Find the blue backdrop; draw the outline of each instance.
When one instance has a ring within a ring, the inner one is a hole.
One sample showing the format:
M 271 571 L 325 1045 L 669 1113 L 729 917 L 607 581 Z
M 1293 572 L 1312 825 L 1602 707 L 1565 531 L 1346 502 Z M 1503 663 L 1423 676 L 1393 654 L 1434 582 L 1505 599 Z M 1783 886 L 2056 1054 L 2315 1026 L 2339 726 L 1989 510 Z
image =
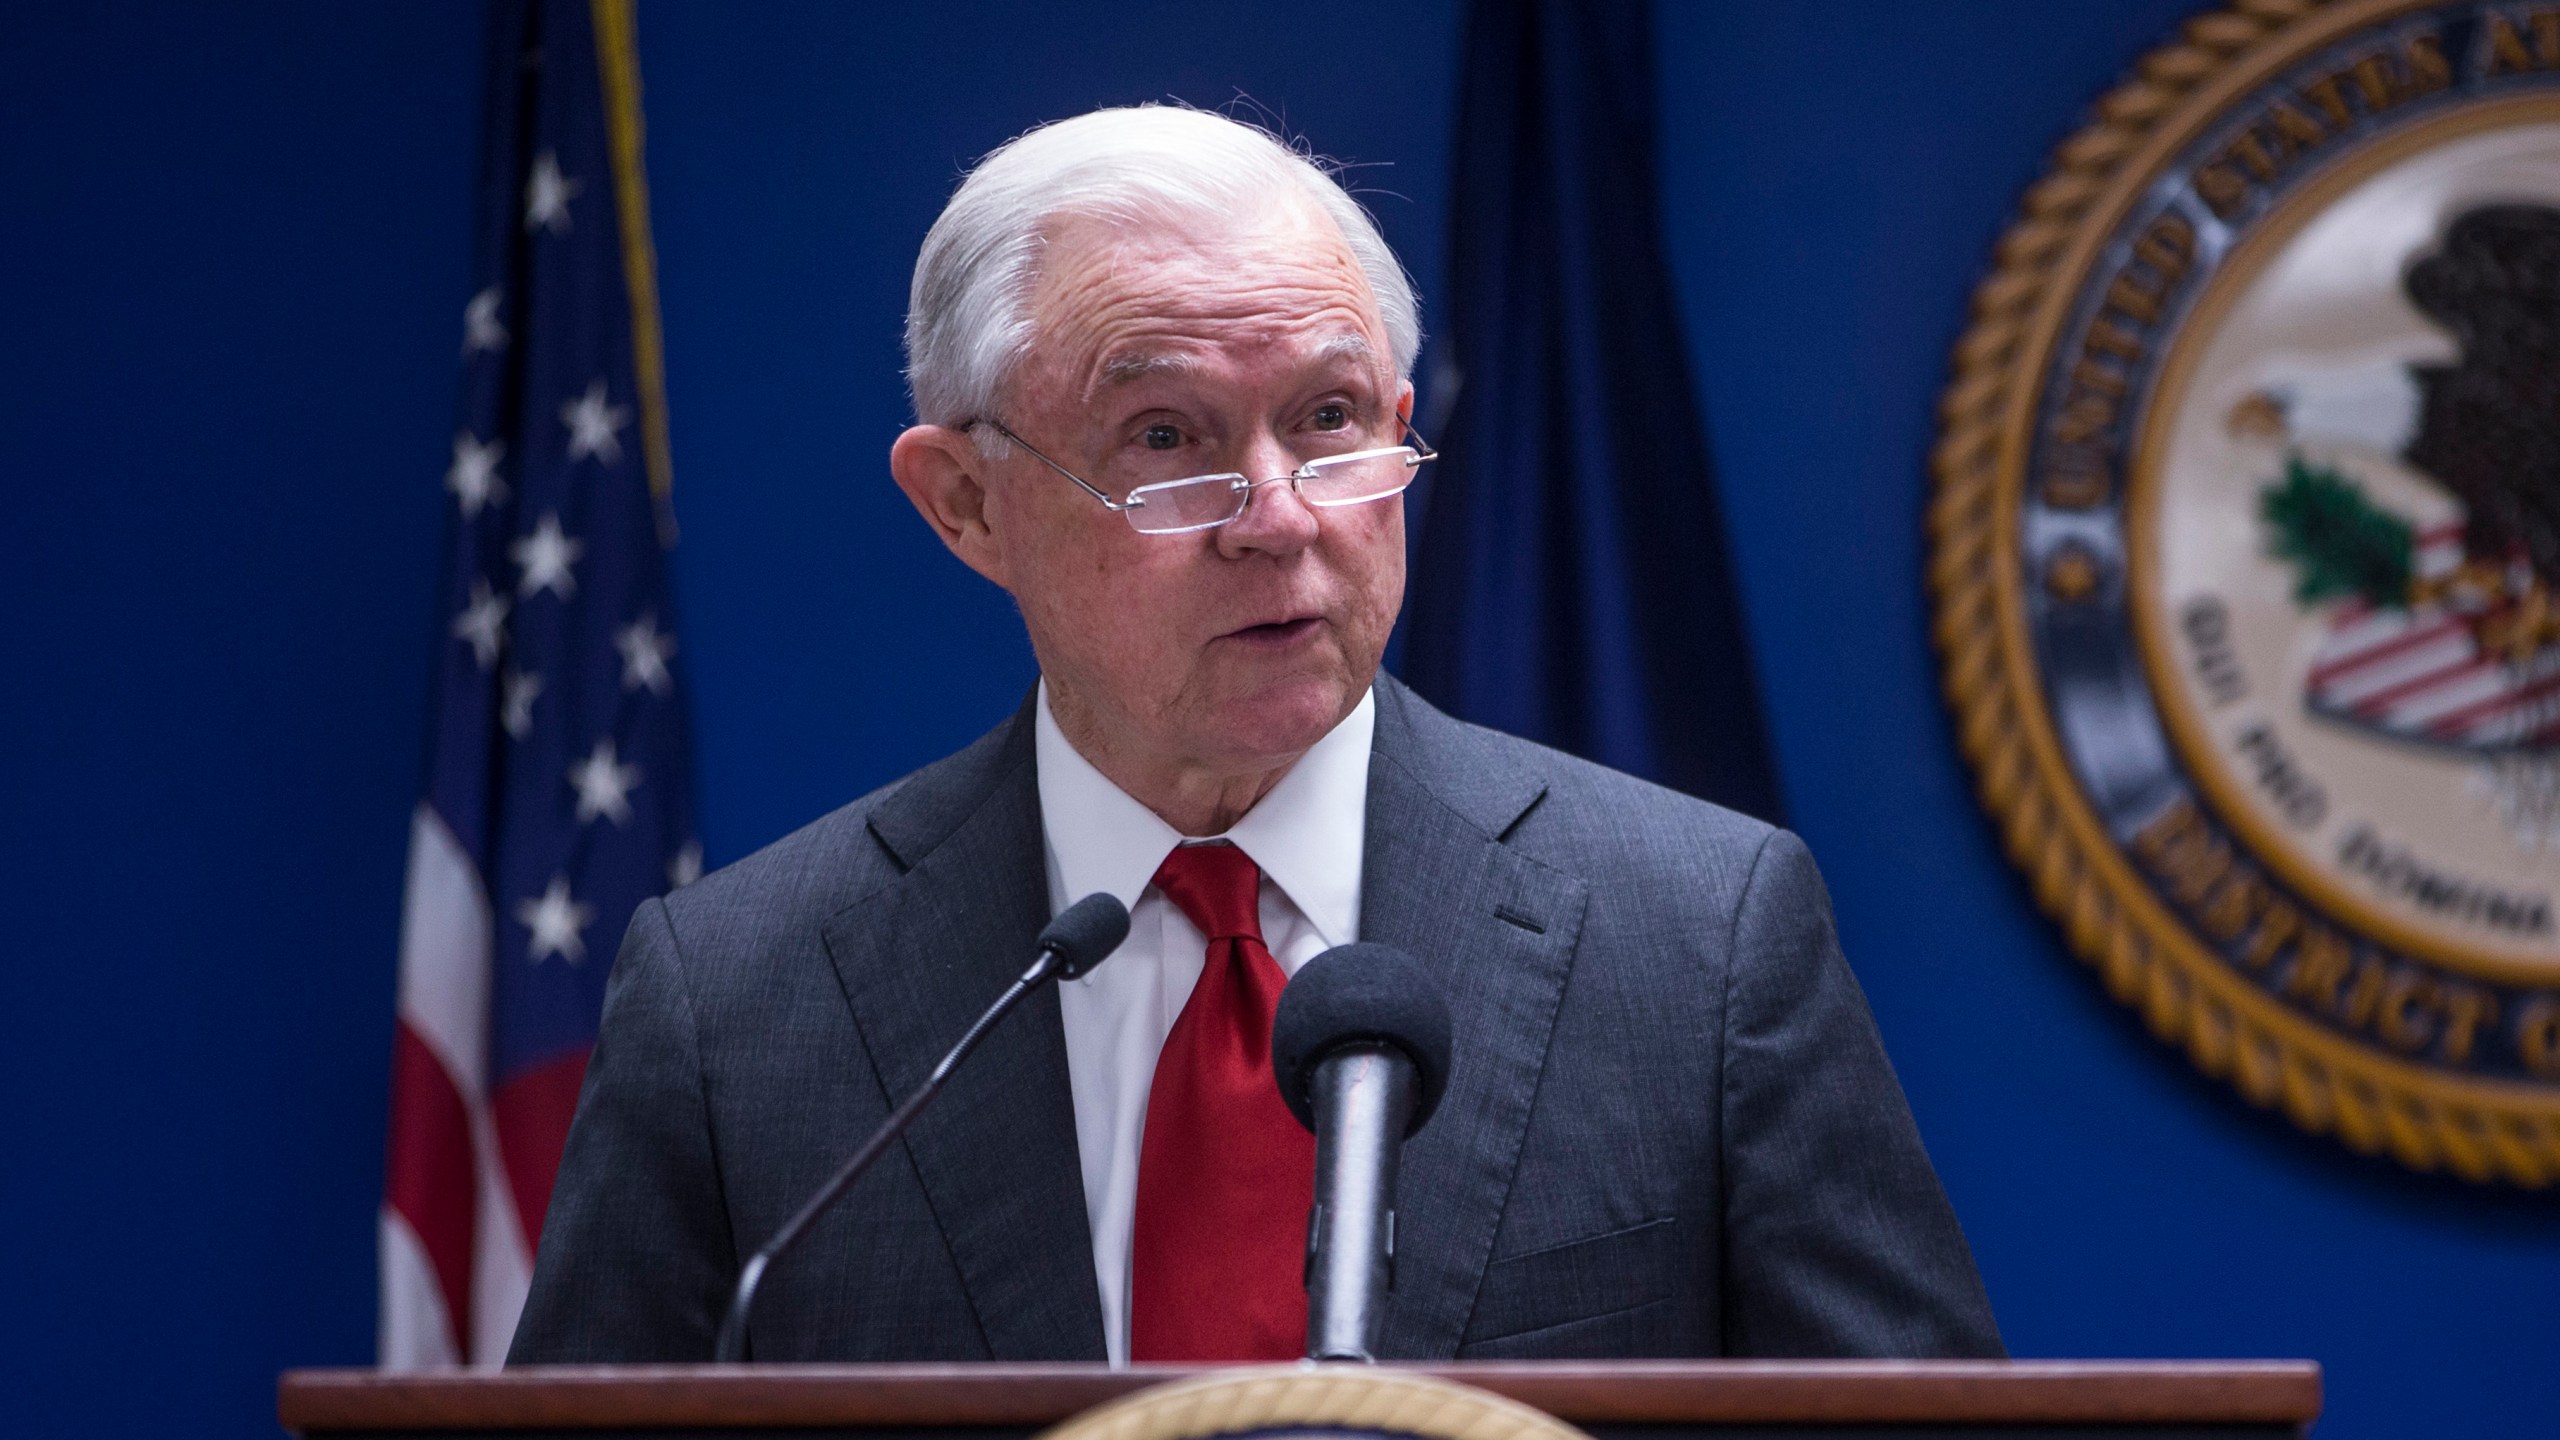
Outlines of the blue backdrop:
M 215 15 L 174 3 L 0 10 L 0 397 L 0 886 L 10 1003 L 0 1007 L 0 1405 L 25 1432 L 269 1434 L 275 1368 L 367 1359 L 402 847 L 421 772 L 436 552 L 470 252 L 479 19 L 476 6 L 284 4 Z M 2356 1160 L 2198 1079 L 2076 969 L 1998 854 L 1953 751 L 1925 641 L 1920 524 L 1932 408 L 1967 296 L 2018 193 L 2104 85 L 2191 10 L 2188 0 L 1928 5 L 1733 0 L 1666 7 L 1659 32 L 1668 244 L 1789 809 L 1832 881 L 1844 934 L 2015 1349 L 2023 1355 L 2312 1355 L 2331 1366 L 2330 1436 L 2540 1432 L 2560 1409 L 2548 1318 L 2560 1280 L 2560 1208 Z M 1316 13 L 1299 4 L 992 3 L 852 7 L 647 0 L 640 18 L 674 425 L 683 637 L 698 713 L 703 831 L 715 864 L 959 743 L 1004 713 L 1031 673 L 1009 606 L 941 553 L 885 479 L 881 455 L 904 418 L 895 340 L 912 250 L 963 162 L 1037 120 L 1116 100 L 1250 96 L 1358 172 L 1428 299 L 1441 291 L 1458 17 L 1450 3 Z

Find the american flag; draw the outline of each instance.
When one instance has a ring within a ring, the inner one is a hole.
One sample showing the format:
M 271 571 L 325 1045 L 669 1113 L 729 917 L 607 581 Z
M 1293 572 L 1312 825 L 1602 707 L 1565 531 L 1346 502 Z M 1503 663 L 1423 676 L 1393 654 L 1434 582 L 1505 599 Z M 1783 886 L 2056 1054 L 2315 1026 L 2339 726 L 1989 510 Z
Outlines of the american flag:
M 379 1359 L 389 1368 L 501 1362 L 515 1326 L 618 940 L 636 904 L 698 874 L 668 574 L 668 466 L 628 0 L 500 0 L 492 9 L 477 285 L 462 314 L 463 408 L 445 480 L 449 504 L 427 782 L 413 822 L 402 934 L 385 1203 L 381 1214 Z

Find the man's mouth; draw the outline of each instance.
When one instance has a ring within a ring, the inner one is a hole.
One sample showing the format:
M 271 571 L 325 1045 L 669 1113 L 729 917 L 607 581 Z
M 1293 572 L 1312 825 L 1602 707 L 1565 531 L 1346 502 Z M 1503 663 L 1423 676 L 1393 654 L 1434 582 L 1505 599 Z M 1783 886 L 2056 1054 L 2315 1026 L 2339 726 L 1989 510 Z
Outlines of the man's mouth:
M 1299 642 L 1313 635 L 1322 622 L 1317 617 L 1302 617 L 1281 621 L 1251 625 L 1228 633 L 1224 638 L 1258 648 L 1282 648 Z

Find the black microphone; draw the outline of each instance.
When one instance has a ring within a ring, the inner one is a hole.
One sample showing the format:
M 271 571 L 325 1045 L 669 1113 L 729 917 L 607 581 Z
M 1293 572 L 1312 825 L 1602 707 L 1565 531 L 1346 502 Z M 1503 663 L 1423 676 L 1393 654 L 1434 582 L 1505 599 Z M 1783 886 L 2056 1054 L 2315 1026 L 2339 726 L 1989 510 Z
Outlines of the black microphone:
M 1310 1215 L 1305 1283 L 1309 1298 L 1308 1359 L 1371 1361 L 1394 1275 L 1395 1199 L 1401 1142 L 1421 1130 L 1445 1091 L 1450 1059 L 1451 1017 L 1436 983 L 1422 965 L 1404 952 L 1374 943 L 1331 948 L 1307 963 L 1285 987 L 1273 1025 L 1273 1068 L 1285 1103 L 1317 1137 L 1314 1203 Z
M 1031 992 L 1052 979 L 1076 979 L 1098 965 L 1120 946 L 1129 931 L 1128 911 L 1114 896 L 1098 892 L 1073 903 L 1040 933 L 1035 961 L 975 1022 L 934 1069 L 922 1086 L 892 1113 L 843 1166 L 742 1268 L 717 1338 L 715 1358 L 724 1364 L 745 1359 L 748 1318 L 763 1277 L 915 1120 L 981 1038 Z

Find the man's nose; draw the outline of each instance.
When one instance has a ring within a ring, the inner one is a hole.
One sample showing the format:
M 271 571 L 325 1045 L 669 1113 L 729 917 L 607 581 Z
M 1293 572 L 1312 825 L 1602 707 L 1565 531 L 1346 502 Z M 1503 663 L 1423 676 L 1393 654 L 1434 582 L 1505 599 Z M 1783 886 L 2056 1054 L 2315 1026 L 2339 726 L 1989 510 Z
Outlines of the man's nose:
M 1252 551 L 1279 554 L 1293 553 L 1315 542 L 1320 528 L 1316 511 L 1298 494 L 1290 477 L 1297 469 L 1300 461 L 1274 442 L 1257 443 L 1244 458 L 1244 473 L 1256 481 L 1242 513 L 1215 532 L 1221 551 L 1237 557 Z

